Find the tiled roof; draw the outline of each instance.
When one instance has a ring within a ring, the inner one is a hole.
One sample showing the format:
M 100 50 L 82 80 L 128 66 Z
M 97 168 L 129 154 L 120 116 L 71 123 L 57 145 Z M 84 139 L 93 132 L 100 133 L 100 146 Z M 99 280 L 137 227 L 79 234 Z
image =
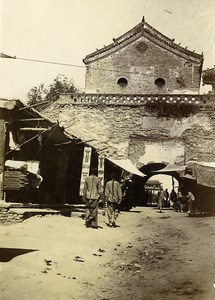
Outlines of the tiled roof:
M 149 39 L 159 44 L 164 47 L 166 47 L 171 51 L 176 52 L 180 55 L 181 54 L 186 56 L 191 59 L 202 61 L 203 59 L 203 54 L 198 54 L 183 47 L 178 44 L 174 43 L 174 39 L 170 39 L 145 22 L 144 17 L 141 22 L 133 28 L 121 36 L 115 39 L 113 39 L 113 43 L 100 49 L 98 49 L 94 52 L 86 56 L 84 60 L 83 60 L 85 64 L 89 63 L 97 59 L 107 55 L 112 52 L 117 51 L 118 49 L 123 47 L 126 42 L 128 43 L 134 40 L 140 36 L 144 36 Z

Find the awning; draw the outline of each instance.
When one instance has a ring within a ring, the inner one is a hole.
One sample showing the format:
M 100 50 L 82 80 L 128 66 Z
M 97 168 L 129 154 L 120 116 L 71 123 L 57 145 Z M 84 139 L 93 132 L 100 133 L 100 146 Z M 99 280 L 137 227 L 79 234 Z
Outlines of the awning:
M 196 164 L 199 165 L 207 167 L 210 167 L 215 168 L 215 162 L 209 162 L 197 161 L 193 161 L 191 160 L 187 162 L 187 165 L 188 167 Z
M 125 159 L 119 160 L 107 158 L 110 161 L 114 164 L 118 166 L 128 172 L 132 174 L 137 175 L 143 177 L 147 176 L 144 174 L 136 168 L 133 164 L 129 159 Z
M 165 173 L 174 172 L 178 172 L 185 171 L 186 167 L 187 166 L 179 166 L 171 164 L 169 164 L 162 169 L 155 171 L 152 172 L 155 173 Z
M 192 180 L 196 180 L 196 178 L 189 174 L 186 174 L 180 177 L 188 179 Z
M 199 162 L 192 161 L 188 162 L 188 167 L 192 167 L 193 174 L 191 175 L 195 178 L 196 178 L 198 184 L 209 187 L 215 188 L 215 163 L 213 162 Z

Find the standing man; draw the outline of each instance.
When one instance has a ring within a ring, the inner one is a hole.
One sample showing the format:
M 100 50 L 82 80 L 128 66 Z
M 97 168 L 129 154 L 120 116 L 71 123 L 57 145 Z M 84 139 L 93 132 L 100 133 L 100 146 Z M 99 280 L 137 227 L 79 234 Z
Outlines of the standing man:
M 163 208 L 164 199 L 165 195 L 165 190 L 164 192 L 163 187 L 161 187 L 160 190 L 158 198 L 158 207 L 161 213 L 161 209 Z
M 176 210 L 177 196 L 176 192 L 175 192 L 173 188 L 170 194 L 170 206 L 174 208 Z
M 193 194 L 192 194 L 189 190 L 187 194 L 188 202 L 188 214 L 191 213 L 195 212 L 195 198 Z
M 132 208 L 134 207 L 134 198 L 133 187 L 132 176 L 129 174 L 125 179 L 122 185 L 123 198 L 121 204 L 121 208 L 126 211 L 128 211 Z
M 111 176 L 111 180 L 106 183 L 105 192 L 105 198 L 107 202 L 107 209 L 108 223 L 109 221 L 108 226 L 112 227 L 116 227 L 116 220 L 118 216 L 119 212 L 119 204 L 121 203 L 122 199 L 122 192 L 120 184 L 116 179 L 115 174 L 112 174 Z
M 167 188 L 165 191 L 165 201 L 164 199 L 165 203 L 165 207 L 169 207 L 169 193 Z
M 97 230 L 98 226 L 98 200 L 102 193 L 102 190 L 101 179 L 97 177 L 97 171 L 98 170 L 94 169 L 91 171 L 91 175 L 87 177 L 84 184 L 83 193 L 83 200 L 86 204 L 86 224 L 85 222 L 86 227 L 96 228 Z
M 20 167 L 21 172 L 21 176 L 22 186 L 20 189 L 22 201 L 25 202 L 30 202 L 30 180 L 31 182 L 30 174 L 28 170 L 28 166 L 27 163 Z

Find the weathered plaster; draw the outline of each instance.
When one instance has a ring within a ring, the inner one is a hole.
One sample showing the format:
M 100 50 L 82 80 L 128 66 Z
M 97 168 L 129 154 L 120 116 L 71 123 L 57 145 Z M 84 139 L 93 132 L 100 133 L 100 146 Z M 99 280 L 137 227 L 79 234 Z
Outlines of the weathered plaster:
M 150 162 L 158 162 L 156 163 L 163 162 L 173 164 L 181 162 L 182 163 L 183 163 L 184 153 L 184 145 L 182 142 L 170 140 L 171 141 L 165 140 L 167 141 L 162 141 L 146 143 L 145 148 L 145 153 L 141 156 L 139 158 L 139 162 L 145 165 L 149 163 Z

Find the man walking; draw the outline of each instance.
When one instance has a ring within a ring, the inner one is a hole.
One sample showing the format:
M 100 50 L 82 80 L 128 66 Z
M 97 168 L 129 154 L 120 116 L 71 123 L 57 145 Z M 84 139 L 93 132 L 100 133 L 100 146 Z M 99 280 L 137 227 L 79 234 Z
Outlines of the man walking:
M 105 198 L 107 202 L 107 207 L 108 225 L 111 227 L 116 227 L 116 220 L 118 216 L 119 212 L 119 204 L 121 203 L 122 199 L 122 192 L 120 184 L 116 179 L 115 174 L 112 174 L 111 176 L 111 180 L 106 183 L 105 192 Z
M 87 177 L 84 184 L 83 193 L 83 200 L 86 204 L 86 224 L 85 222 L 86 227 L 97 228 L 98 228 L 98 202 L 99 198 L 102 193 L 102 190 L 101 179 L 97 177 L 97 171 L 98 170 L 94 169 L 91 171 L 91 175 Z

